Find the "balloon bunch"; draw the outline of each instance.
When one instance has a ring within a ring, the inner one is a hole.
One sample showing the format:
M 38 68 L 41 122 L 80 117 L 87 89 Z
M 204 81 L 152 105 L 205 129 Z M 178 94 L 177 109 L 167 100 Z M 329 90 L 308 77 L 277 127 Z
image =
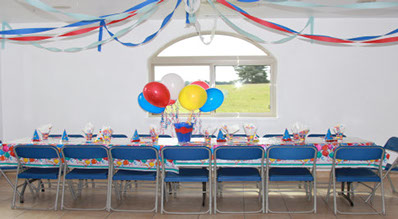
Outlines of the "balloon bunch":
M 191 113 L 187 120 L 188 123 L 194 123 L 198 132 L 201 128 L 201 123 L 200 116 L 201 112 L 207 112 L 214 111 L 222 105 L 224 98 L 222 91 L 216 88 L 211 88 L 206 82 L 198 81 L 193 82 L 186 86 L 184 80 L 178 75 L 174 73 L 170 73 L 165 75 L 161 78 L 161 82 L 151 82 L 145 85 L 143 92 L 138 95 L 138 103 L 143 110 L 156 114 L 161 114 L 160 128 L 164 130 L 175 123 L 179 123 L 179 105 L 191 112 Z M 200 110 L 196 114 L 195 110 Z

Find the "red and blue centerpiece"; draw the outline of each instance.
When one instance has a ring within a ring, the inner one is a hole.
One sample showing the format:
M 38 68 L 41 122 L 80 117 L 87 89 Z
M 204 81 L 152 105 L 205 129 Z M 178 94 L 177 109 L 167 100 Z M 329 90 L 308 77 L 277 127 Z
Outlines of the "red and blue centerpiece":
M 174 123 L 176 133 L 179 143 L 183 143 L 190 142 L 192 134 L 193 128 L 194 123 L 179 122 L 181 123 Z

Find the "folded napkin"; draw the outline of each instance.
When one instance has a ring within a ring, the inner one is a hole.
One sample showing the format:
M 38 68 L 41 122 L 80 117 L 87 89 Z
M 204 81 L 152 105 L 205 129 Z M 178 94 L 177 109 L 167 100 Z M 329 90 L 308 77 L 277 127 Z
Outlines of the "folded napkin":
M 40 141 L 41 140 L 37 130 L 35 129 L 32 140 L 35 141 Z
M 333 140 L 333 137 L 329 128 L 325 137 L 325 140 Z
M 289 133 L 287 129 L 285 129 L 284 136 L 283 134 L 282 140 L 287 141 L 291 141 L 291 138 Z
M 88 134 L 92 134 L 94 131 L 94 125 L 90 122 L 88 122 L 85 126 L 83 130 L 83 133 L 87 135 Z
M 52 124 L 45 124 L 47 125 L 43 125 L 38 128 L 38 131 L 43 134 L 44 133 L 50 133 L 50 132 L 52 128 Z
M 140 140 L 139 134 L 138 133 L 136 129 L 134 133 L 134 134 L 131 140 L 131 142 L 139 142 Z
M 62 136 L 61 140 L 62 138 L 62 141 L 69 141 L 68 135 L 65 129 L 64 130 Z
M 246 136 L 254 136 L 256 134 L 257 128 L 254 124 L 247 124 L 243 125 L 243 126 Z

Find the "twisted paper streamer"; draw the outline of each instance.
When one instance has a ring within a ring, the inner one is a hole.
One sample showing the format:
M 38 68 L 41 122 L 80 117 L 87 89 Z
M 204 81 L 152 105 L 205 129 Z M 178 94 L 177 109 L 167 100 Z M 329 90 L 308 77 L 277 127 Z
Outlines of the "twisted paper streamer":
M 289 34 L 296 34 L 299 36 L 317 41 L 323 42 L 334 43 L 345 43 L 349 44 L 356 43 L 389 43 L 398 41 L 398 37 L 393 37 L 376 40 L 369 40 L 372 39 L 380 38 L 397 33 L 398 29 L 396 29 L 386 34 L 375 36 L 364 36 L 347 39 L 343 39 L 329 36 L 321 35 L 307 34 L 303 34 L 294 30 L 289 28 L 282 25 L 267 21 L 250 15 L 242 9 L 225 0 L 215 0 L 225 6 L 239 13 L 245 17 L 263 26 Z M 255 37 L 251 33 L 251 37 Z M 261 38 L 259 42 L 263 41 Z M 211 2 L 210 0 L 207 1 Z

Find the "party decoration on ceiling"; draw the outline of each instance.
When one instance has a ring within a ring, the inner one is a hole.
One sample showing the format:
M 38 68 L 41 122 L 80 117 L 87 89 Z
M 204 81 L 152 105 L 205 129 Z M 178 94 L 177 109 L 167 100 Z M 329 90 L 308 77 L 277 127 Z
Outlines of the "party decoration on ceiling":
M 145 37 L 143 41 L 135 43 L 129 42 L 123 42 L 119 39 L 130 32 L 150 18 L 166 0 L 146 0 L 122 12 L 99 16 L 95 16 L 76 13 L 65 12 L 54 8 L 44 3 L 40 0 L 24 0 L 30 5 L 45 12 L 61 14 L 79 21 L 70 24 L 58 27 L 26 28 L 13 29 L 7 22 L 3 21 L 0 33 L 1 47 L 4 49 L 5 42 L 24 42 L 28 45 L 54 52 L 76 52 L 96 48 L 100 51 L 102 50 L 102 45 L 114 40 L 128 47 L 135 47 L 149 42 L 157 36 L 160 32 L 170 21 L 176 10 L 183 1 L 185 5 L 186 17 L 186 24 L 194 26 L 203 43 L 209 44 L 215 35 L 217 17 L 219 17 L 234 30 L 238 33 L 248 38 L 261 43 L 273 43 L 277 44 L 284 43 L 296 38 L 301 39 L 308 39 L 312 42 L 319 42 L 332 44 L 359 45 L 385 45 L 388 43 L 398 42 L 398 36 L 391 36 L 398 33 L 398 28 L 384 34 L 359 36 L 350 38 L 343 38 L 313 33 L 313 26 L 314 18 L 310 17 L 307 23 L 302 30 L 297 31 L 286 26 L 259 18 L 250 14 L 241 8 L 226 0 L 206 0 L 216 12 L 215 20 L 210 40 L 206 42 L 203 38 L 198 20 L 196 14 L 200 9 L 200 5 L 205 2 L 199 0 L 176 0 L 175 6 L 172 10 L 163 20 L 159 28 L 153 33 Z M 289 0 L 236 0 L 239 2 L 250 4 L 262 2 L 264 4 L 276 5 L 286 7 L 295 7 L 312 9 L 329 7 L 362 10 L 398 7 L 398 2 L 370 2 L 350 4 L 332 5 L 327 5 Z M 222 14 L 215 5 L 215 2 L 234 11 L 249 20 L 267 29 L 278 32 L 287 36 L 279 40 L 269 42 L 254 34 L 243 30 Z M 47 47 L 42 43 L 52 42 L 79 37 L 85 37 L 88 33 L 92 33 L 98 30 L 98 40 L 85 46 L 68 48 Z M 114 33 L 109 28 L 115 24 L 124 24 L 134 17 L 139 18 L 130 25 Z M 311 29 L 310 34 L 303 33 L 309 26 Z M 110 37 L 103 39 L 106 32 Z M 69 28 L 77 28 L 72 30 Z

